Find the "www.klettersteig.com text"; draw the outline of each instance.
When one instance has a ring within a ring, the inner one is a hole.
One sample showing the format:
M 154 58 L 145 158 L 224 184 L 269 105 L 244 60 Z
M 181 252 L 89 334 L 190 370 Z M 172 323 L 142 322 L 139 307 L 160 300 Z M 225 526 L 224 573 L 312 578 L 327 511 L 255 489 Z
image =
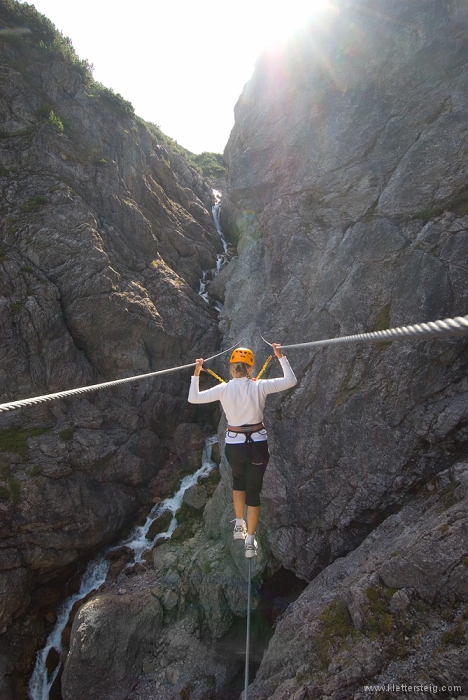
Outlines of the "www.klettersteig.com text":
M 405 683 L 401 684 L 391 683 L 393 684 L 371 685 L 367 685 L 363 687 L 364 692 L 374 693 L 379 692 L 427 692 L 435 694 L 442 692 L 460 693 L 464 691 L 461 685 L 447 685 L 439 686 L 432 684 L 409 684 Z

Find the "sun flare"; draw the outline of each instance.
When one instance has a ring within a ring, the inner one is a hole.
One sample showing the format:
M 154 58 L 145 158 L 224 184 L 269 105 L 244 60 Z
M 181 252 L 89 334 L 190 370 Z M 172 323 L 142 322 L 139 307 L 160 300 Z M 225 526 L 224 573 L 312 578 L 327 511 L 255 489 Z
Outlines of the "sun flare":
M 285 38 L 295 31 L 301 29 L 305 24 L 316 16 L 318 16 L 331 7 L 331 0 L 302 0 L 287 2 L 281 1 L 264 4 L 268 8 L 258 29 L 263 39 L 263 43 L 269 45 L 273 44 Z

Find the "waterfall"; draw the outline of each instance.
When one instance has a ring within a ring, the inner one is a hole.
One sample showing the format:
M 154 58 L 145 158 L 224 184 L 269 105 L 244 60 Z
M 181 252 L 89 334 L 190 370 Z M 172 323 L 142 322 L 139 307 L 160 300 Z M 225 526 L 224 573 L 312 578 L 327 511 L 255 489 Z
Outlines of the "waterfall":
M 105 582 L 110 562 L 101 557 L 89 563 L 86 571 L 82 579 L 79 591 L 67 599 L 62 605 L 55 625 L 47 640 L 44 648 L 38 652 L 34 669 L 29 684 L 29 696 L 31 700 L 49 700 L 49 693 L 63 663 L 65 655 L 62 643 L 62 634 L 68 622 L 71 611 L 76 602 L 83 599 L 91 592 L 98 589 Z M 47 660 L 51 649 L 59 653 L 59 662 L 50 676 L 47 667 Z
M 213 444 L 217 443 L 217 437 L 213 436 L 206 439 L 202 457 L 202 465 L 194 474 L 184 477 L 176 494 L 155 505 L 149 514 L 144 525 L 136 527 L 126 540 L 105 550 L 103 555 L 90 562 L 83 576 L 79 591 L 68 598 L 61 606 L 55 626 L 49 635 L 43 649 L 38 652 L 35 665 L 28 688 L 30 700 L 48 700 L 51 688 L 66 658 L 66 653 L 62 644 L 62 634 L 68 622 L 72 609 L 76 602 L 83 599 L 91 592 L 99 589 L 106 579 L 110 563 L 105 557 L 110 551 L 114 551 L 124 546 L 134 551 L 134 561 L 126 566 L 142 561 L 144 552 L 152 548 L 159 539 L 171 537 L 177 525 L 175 514 L 181 506 L 184 494 L 189 488 L 197 483 L 199 479 L 209 475 L 216 465 L 211 456 Z M 153 522 L 165 511 L 172 512 L 172 519 L 167 530 L 162 533 L 158 533 L 151 542 L 146 537 Z M 59 654 L 59 662 L 50 676 L 47 667 L 47 661 L 49 654 L 53 649 Z
M 136 528 L 127 540 L 112 548 L 114 550 L 124 546 L 133 550 L 134 556 L 134 564 L 142 561 L 144 552 L 153 548 L 154 544 L 160 539 L 170 537 L 174 531 L 177 525 L 175 514 L 181 506 L 184 494 L 189 488 L 197 483 L 199 479 L 209 475 L 216 465 L 211 458 L 212 447 L 217 441 L 217 437 L 213 436 L 206 440 L 202 458 L 202 465 L 194 474 L 184 477 L 176 494 L 155 505 L 147 517 L 146 521 L 143 525 Z M 157 534 L 152 541 L 147 540 L 147 535 L 153 522 L 163 513 L 167 511 L 171 512 L 173 517 L 166 532 Z
M 212 208 L 212 213 L 216 229 L 221 239 L 223 246 L 225 255 L 228 251 L 228 244 L 225 238 L 222 230 L 220 221 L 221 213 L 221 204 L 217 202 Z
M 229 245 L 225 238 L 222 230 L 220 221 L 221 215 L 221 198 L 222 194 L 218 190 L 212 189 L 215 199 L 215 203 L 212 207 L 212 214 L 215 226 L 222 243 L 224 251 L 224 254 L 217 254 L 216 263 L 216 269 L 212 270 L 213 271 L 207 270 L 202 271 L 202 277 L 200 281 L 199 295 L 208 303 L 214 305 L 218 311 L 221 311 L 223 307 L 221 303 L 211 299 L 207 290 L 207 284 L 209 281 L 206 276 L 211 272 L 213 277 L 217 275 L 222 267 L 229 262 L 231 257 L 228 251 Z

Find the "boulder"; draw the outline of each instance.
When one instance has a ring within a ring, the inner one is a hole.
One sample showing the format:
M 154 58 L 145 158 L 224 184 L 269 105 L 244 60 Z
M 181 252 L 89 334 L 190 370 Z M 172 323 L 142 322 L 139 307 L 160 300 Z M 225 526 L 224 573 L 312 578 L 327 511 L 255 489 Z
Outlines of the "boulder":
M 62 692 L 64 700 L 77 700 L 94 697 L 104 700 L 125 700 L 142 671 L 143 659 L 150 651 L 161 632 L 163 612 L 157 599 L 147 591 L 119 596 L 102 593 L 86 603 L 80 610 L 74 621 L 71 636 L 70 649 L 65 666 L 62 681 Z

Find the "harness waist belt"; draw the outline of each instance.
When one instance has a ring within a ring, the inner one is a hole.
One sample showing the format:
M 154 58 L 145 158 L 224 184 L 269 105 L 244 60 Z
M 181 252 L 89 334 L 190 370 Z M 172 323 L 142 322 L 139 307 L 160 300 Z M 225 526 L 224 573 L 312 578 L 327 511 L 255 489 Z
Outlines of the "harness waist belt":
M 258 431 L 265 428 L 263 422 L 257 424 L 240 426 L 236 427 L 232 426 L 228 426 L 227 430 L 231 432 L 240 433 L 250 433 Z

